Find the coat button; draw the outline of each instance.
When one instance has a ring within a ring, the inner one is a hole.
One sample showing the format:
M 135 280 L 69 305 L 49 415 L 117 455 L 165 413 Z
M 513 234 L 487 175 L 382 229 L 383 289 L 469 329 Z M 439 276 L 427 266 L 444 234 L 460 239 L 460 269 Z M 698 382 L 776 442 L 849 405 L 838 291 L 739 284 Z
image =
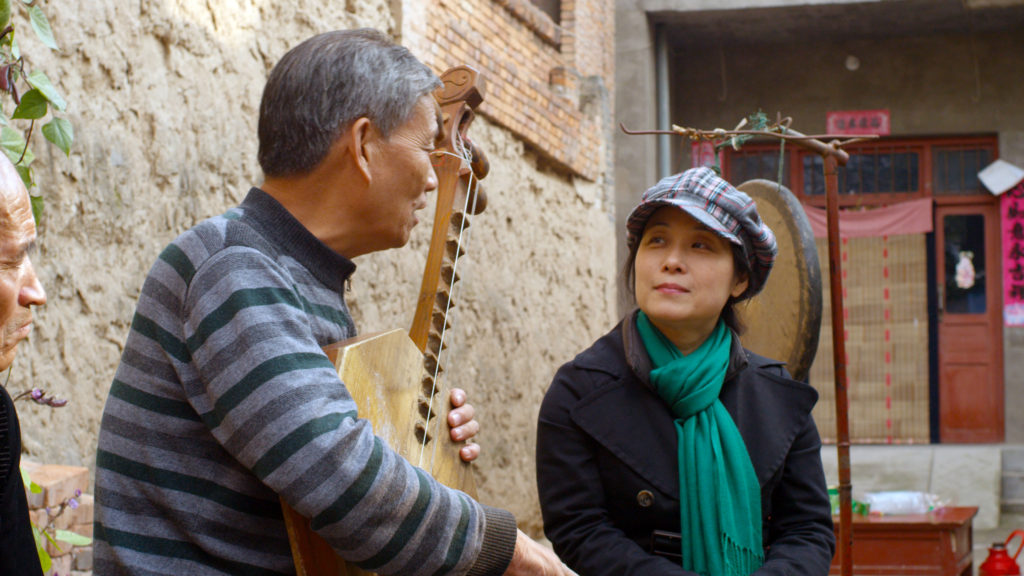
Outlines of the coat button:
M 654 495 L 650 491 L 646 490 L 641 490 L 637 495 L 637 503 L 642 507 L 646 508 L 652 506 L 654 501 Z

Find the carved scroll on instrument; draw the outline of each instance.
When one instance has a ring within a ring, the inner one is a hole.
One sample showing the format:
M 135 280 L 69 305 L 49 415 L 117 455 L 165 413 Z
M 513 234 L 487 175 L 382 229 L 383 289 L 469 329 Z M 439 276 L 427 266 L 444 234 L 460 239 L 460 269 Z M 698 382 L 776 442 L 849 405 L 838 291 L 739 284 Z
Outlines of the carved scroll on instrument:
M 471 466 L 459 458 L 460 444 L 452 442 L 448 429 L 449 393 L 441 378 L 445 333 L 450 328 L 449 311 L 454 305 L 453 288 L 458 280 L 457 263 L 463 251 L 462 240 L 469 223 L 469 215 L 481 212 L 486 204 L 477 183 L 490 169 L 484 156 L 465 136 L 474 115 L 473 109 L 483 101 L 482 81 L 475 70 L 462 66 L 450 69 L 441 76 L 444 85 L 434 93 L 444 120 L 444 138 L 433 158 L 438 181 L 437 204 L 427 261 L 412 326 L 408 333 L 400 329 L 363 336 L 324 348 L 338 369 L 340 378 L 359 407 L 360 416 L 371 421 L 375 434 L 407 460 L 430 473 L 438 481 L 477 497 Z M 298 576 L 364 575 L 368 573 L 343 561 L 310 527 L 310 523 L 281 500 Z

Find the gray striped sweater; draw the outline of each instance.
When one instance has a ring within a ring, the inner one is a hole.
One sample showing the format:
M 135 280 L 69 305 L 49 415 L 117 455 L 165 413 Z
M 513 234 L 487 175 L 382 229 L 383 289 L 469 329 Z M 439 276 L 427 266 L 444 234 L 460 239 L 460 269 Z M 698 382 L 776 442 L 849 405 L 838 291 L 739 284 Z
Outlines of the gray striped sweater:
M 463 493 L 444 487 L 390 450 L 357 415 L 356 406 L 320 347 L 355 335 L 343 294 L 344 284 L 356 266 L 322 244 L 269 195 L 254 188 L 240 207 L 197 225 L 173 241 L 161 254 L 144 283 L 126 345 L 104 409 L 96 455 L 95 575 L 294 574 L 294 568 L 278 498 L 281 494 L 345 559 L 382 574 L 502 574 L 511 557 L 516 535 L 514 518 L 508 512 L 480 505 Z

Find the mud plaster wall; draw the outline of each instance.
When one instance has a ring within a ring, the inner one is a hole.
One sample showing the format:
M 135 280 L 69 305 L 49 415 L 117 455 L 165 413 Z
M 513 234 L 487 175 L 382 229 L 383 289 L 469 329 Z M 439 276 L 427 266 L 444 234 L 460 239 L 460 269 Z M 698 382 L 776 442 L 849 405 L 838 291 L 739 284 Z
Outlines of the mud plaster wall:
M 100 416 L 146 270 L 166 243 L 193 224 L 236 204 L 259 179 L 255 135 L 259 99 L 268 69 L 290 46 L 319 31 L 369 25 L 395 35 L 394 3 L 378 0 L 331 4 L 320 1 L 218 0 L 204 3 L 154 0 L 93 0 L 87 3 L 50 3 L 46 6 L 62 51 L 49 54 L 30 34 L 21 34 L 22 49 L 32 63 L 49 74 L 70 104 L 66 116 L 75 126 L 76 140 L 70 159 L 37 141 L 37 178 L 46 206 L 35 263 L 50 300 L 38 313 L 34 334 L 20 349 L 7 388 L 13 393 L 35 386 L 71 401 L 67 407 L 56 411 L 22 402 L 18 405 L 28 459 L 93 467 Z M 461 262 L 456 323 L 449 360 L 451 383 L 468 389 L 485 429 L 478 438 L 484 453 L 476 469 L 481 501 L 511 509 L 531 535 L 541 535 L 533 467 L 536 410 L 555 370 L 614 323 L 615 231 L 604 174 L 594 183 L 547 171 L 532 152 L 505 131 L 479 118 L 473 128 L 477 142 L 489 155 L 493 169 L 485 183 L 490 202 L 489 210 L 474 220 L 470 252 Z M 409 326 L 425 255 L 430 216 L 428 212 L 408 247 L 360 258 L 348 297 L 358 325 L 363 332 Z

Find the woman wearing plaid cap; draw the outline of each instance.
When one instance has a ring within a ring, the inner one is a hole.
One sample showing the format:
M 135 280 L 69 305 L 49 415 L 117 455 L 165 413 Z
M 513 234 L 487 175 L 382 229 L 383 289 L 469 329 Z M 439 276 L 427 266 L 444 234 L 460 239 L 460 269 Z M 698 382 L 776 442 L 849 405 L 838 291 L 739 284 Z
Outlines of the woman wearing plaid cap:
M 762 290 L 777 252 L 774 235 L 762 222 L 751 199 L 706 168 L 696 168 L 664 179 L 645 193 L 627 221 L 629 252 L 624 276 L 638 306 L 621 323 L 558 371 L 540 410 L 537 444 L 537 481 L 546 534 L 562 560 L 581 575 L 679 575 L 736 576 L 751 574 L 827 575 L 835 544 L 829 502 L 820 455 L 820 438 L 810 412 L 818 397 L 812 387 L 792 379 L 782 364 L 744 350 L 738 337 L 742 330 L 733 306 Z

